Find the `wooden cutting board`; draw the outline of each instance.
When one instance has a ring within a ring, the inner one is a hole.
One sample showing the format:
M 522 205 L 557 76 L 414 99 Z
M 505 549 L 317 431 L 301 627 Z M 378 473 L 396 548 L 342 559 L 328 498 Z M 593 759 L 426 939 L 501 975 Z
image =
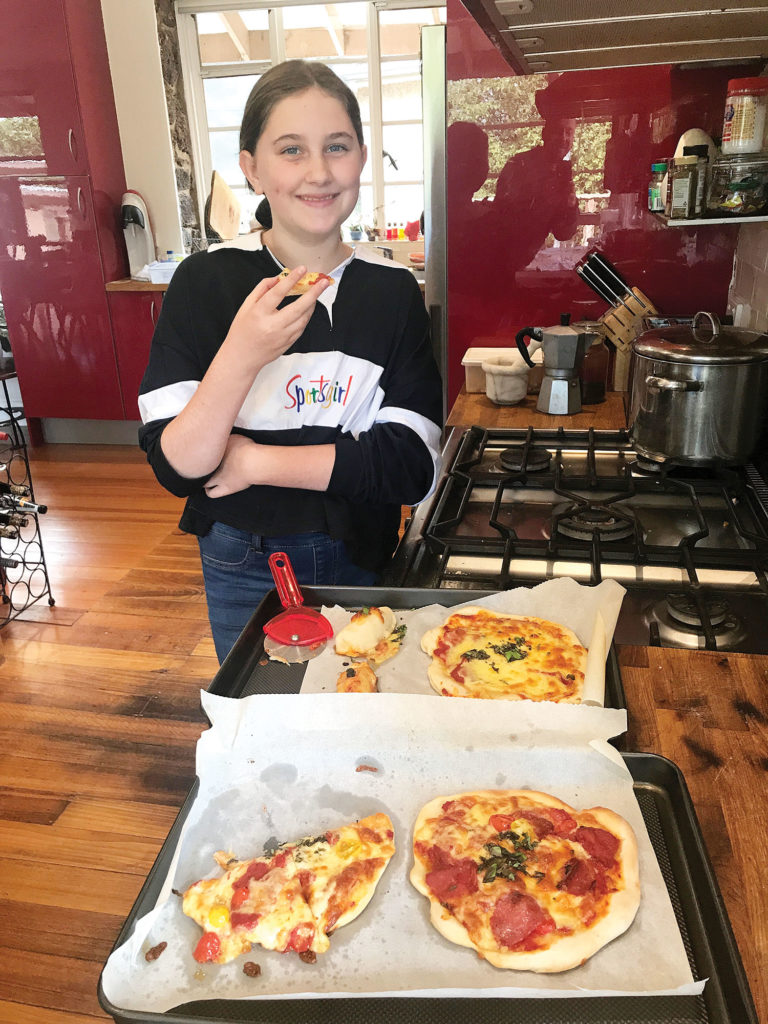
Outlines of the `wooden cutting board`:
M 208 225 L 224 240 L 234 239 L 239 234 L 240 214 L 240 203 L 234 192 L 219 173 L 214 169 L 211 184 L 211 190 L 207 206 L 207 215 Z

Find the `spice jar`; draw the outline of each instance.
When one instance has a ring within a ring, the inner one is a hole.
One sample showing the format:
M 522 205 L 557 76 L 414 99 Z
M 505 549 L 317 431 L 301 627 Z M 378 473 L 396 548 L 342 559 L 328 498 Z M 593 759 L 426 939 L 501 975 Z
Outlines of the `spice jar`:
M 665 204 L 665 195 L 662 194 L 662 186 L 666 179 L 667 167 L 666 161 L 651 164 L 651 176 L 648 188 L 648 209 L 654 212 L 663 212 Z
M 693 216 L 695 205 L 698 157 L 694 155 L 675 157 L 673 161 L 671 183 L 671 199 L 669 216 L 673 219 L 688 219 Z
M 707 202 L 707 214 L 712 217 L 737 216 L 741 217 L 762 215 L 768 213 L 768 156 L 752 157 L 730 156 L 719 159 L 713 163 Z
M 766 113 L 768 106 L 768 77 L 755 77 L 731 80 L 728 84 L 721 151 L 725 155 L 729 155 L 760 152 L 765 147 Z

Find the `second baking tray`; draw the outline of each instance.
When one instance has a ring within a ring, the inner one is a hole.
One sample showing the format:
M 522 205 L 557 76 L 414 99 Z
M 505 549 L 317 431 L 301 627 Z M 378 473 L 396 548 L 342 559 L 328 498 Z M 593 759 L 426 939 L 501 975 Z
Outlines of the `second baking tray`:
M 263 626 L 283 608 L 274 589 L 265 598 L 258 607 L 209 687 L 209 692 L 220 696 L 241 697 L 257 694 L 299 692 L 307 664 L 288 665 L 267 660 L 263 647 L 264 641 Z M 396 611 L 407 610 L 438 604 L 450 607 L 461 604 L 470 604 L 492 595 L 493 591 L 455 591 L 436 589 L 371 587 L 367 588 L 342 587 L 328 588 L 301 587 L 304 602 L 308 607 L 317 608 L 337 605 L 356 612 L 363 606 L 387 606 Z M 626 705 L 616 651 L 612 644 L 606 663 L 605 707 L 625 709 Z

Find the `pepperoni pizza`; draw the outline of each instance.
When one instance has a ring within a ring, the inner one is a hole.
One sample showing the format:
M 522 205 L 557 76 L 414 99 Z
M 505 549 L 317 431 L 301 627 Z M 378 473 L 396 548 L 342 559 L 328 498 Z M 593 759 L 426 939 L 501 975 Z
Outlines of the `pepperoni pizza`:
M 432 799 L 419 813 L 414 830 L 414 864 L 409 878 L 416 889 L 430 899 L 432 924 L 449 941 L 475 949 L 480 957 L 497 967 L 546 973 L 566 971 L 581 964 L 632 925 L 640 900 L 637 843 L 630 825 L 615 812 L 601 807 L 577 811 L 553 796 L 528 790 L 485 790 Z

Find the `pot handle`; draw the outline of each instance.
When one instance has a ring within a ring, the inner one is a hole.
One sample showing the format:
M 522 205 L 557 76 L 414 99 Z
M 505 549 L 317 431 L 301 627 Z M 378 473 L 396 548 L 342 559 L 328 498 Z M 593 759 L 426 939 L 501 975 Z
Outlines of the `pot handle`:
M 681 392 L 692 392 L 701 391 L 703 387 L 702 382 L 697 380 L 676 380 L 655 376 L 648 376 L 645 381 L 647 389 L 653 393 L 680 391 Z
M 692 317 L 691 329 L 694 336 L 698 341 L 713 341 L 720 333 L 721 327 L 721 323 L 717 315 L 707 311 L 699 311 Z M 701 337 L 698 331 L 700 324 L 700 318 L 705 318 L 709 320 L 712 334 Z

